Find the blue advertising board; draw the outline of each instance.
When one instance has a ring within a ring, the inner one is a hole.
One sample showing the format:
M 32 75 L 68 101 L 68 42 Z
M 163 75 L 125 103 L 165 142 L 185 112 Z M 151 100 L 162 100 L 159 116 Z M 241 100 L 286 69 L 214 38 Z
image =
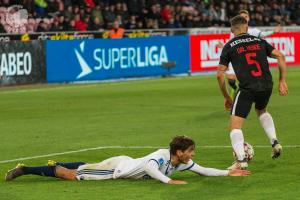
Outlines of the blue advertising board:
M 54 41 L 48 40 L 46 44 L 46 56 L 47 78 L 47 82 L 71 82 L 76 81 L 99 80 L 125 78 L 165 75 L 169 73 L 165 68 L 161 67 L 162 64 L 170 62 L 175 63 L 174 67 L 169 70 L 171 74 L 187 73 L 189 70 L 189 38 L 185 36 L 175 36 L 173 37 L 159 37 L 143 38 L 129 39 L 131 38 L 103 40 L 105 39 L 83 40 L 66 40 Z

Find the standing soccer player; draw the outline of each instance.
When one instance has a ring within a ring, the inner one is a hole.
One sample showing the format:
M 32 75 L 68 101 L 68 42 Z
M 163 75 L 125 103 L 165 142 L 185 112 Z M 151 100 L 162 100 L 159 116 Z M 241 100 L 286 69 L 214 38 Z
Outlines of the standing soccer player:
M 244 145 L 244 138 L 242 130 L 242 126 L 250 111 L 253 103 L 255 103 L 255 108 L 262 126 L 273 148 L 272 154 L 272 158 L 276 158 L 281 155 L 282 147 L 278 141 L 272 116 L 266 110 L 272 91 L 273 85 L 272 76 L 270 72 L 267 57 L 277 58 L 280 75 L 279 80 L 279 93 L 282 97 L 288 94 L 288 88 L 285 79 L 285 71 L 286 67 L 285 58 L 283 54 L 269 44 L 269 43 L 262 39 L 248 34 L 248 21 L 243 17 L 239 15 L 231 19 L 231 29 L 235 37 L 226 43 L 221 54 L 217 75 L 219 85 L 225 99 L 225 105 L 229 110 L 231 107 L 230 136 L 232 146 L 237 157 L 237 161 L 230 168 L 246 168 L 248 164 L 245 158 Z M 233 103 L 226 88 L 224 76 L 230 62 L 231 62 L 235 73 L 239 82 L 239 88 Z
M 234 71 L 232 67 L 232 65 L 229 65 L 228 69 L 226 72 L 226 77 L 228 81 L 230 96 L 233 97 L 238 88 L 236 82 L 236 76 Z M 278 25 L 271 31 L 262 31 L 257 28 L 253 27 L 248 27 L 248 29 L 247 33 L 250 35 L 255 36 L 261 38 L 269 36 L 274 34 L 280 32 L 282 28 L 280 27 L 282 26 Z M 244 17 L 247 21 L 248 24 L 250 20 L 249 13 L 247 10 L 240 10 L 239 13 L 240 16 Z M 220 43 L 216 46 L 219 48 L 223 48 L 224 44 Z M 234 36 L 235 35 L 231 34 L 230 38 L 233 38 Z

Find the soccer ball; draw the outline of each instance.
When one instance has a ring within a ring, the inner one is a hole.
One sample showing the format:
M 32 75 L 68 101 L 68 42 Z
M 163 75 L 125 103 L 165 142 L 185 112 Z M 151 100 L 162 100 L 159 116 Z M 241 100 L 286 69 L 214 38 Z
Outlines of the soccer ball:
M 254 155 L 254 150 L 252 146 L 253 145 L 248 144 L 250 143 L 244 142 L 244 145 L 245 157 L 247 160 L 248 161 L 252 160 Z M 235 152 L 233 152 L 233 154 L 235 158 L 236 160 L 237 158 Z

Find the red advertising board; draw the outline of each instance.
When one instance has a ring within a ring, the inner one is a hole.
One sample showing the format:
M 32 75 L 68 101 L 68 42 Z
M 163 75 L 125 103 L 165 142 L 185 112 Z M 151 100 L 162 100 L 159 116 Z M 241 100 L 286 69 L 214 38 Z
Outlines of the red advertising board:
M 209 34 L 205 35 L 196 35 L 190 36 L 190 38 L 191 72 L 213 71 L 217 68 L 222 49 L 217 47 L 217 44 L 220 42 L 224 44 L 229 40 L 231 34 Z M 286 56 L 286 62 L 291 65 L 300 64 L 300 45 L 295 45 L 300 43 L 300 32 L 286 32 L 284 33 L 278 33 L 266 38 L 265 39 Z M 269 62 L 271 66 L 276 66 L 277 60 L 269 58 Z

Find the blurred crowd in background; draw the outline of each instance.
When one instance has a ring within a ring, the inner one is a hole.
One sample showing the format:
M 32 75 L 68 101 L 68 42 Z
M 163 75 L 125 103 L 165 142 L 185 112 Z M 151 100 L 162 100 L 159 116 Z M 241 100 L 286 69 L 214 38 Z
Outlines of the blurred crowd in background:
M 116 25 L 126 29 L 149 29 L 172 28 L 190 28 L 213 27 L 228 27 L 230 18 L 238 14 L 238 10 L 249 10 L 250 16 L 249 26 L 274 26 L 280 24 L 284 26 L 300 25 L 300 0 L 230 0 L 226 1 L 216 0 L 0 0 L 0 14 L 1 18 L 0 29 L 0 33 L 13 32 L 11 28 L 11 24 L 6 16 L 14 11 L 10 9 L 12 5 L 21 5 L 27 12 L 29 18 L 24 21 L 22 32 L 40 32 L 63 31 L 99 31 L 109 29 Z

